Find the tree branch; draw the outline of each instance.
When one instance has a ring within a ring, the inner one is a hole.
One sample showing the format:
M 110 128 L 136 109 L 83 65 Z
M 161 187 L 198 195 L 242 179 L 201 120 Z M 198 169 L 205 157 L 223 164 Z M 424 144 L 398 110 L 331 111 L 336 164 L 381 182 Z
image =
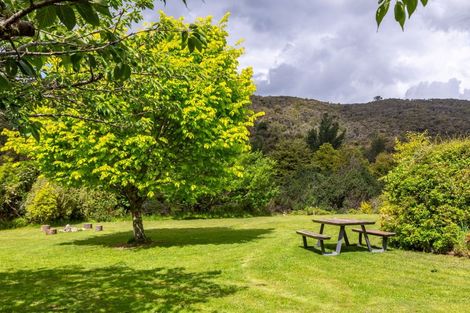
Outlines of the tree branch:
M 98 81 L 103 78 L 103 74 L 99 74 L 95 76 L 92 75 L 89 79 L 84 81 L 80 81 L 70 85 L 59 85 L 51 86 L 47 89 L 50 90 L 55 90 L 71 88 L 75 88 L 83 86 L 94 83 L 94 82 Z
M 6 29 L 16 22 L 20 20 L 23 17 L 32 12 L 41 8 L 53 5 L 57 3 L 66 2 L 77 2 L 80 0 L 46 0 L 36 3 L 32 2 L 32 4 L 28 7 L 15 13 L 0 23 L 0 29 Z
M 160 30 L 159 26 L 147 29 L 130 33 L 124 36 L 113 41 L 108 42 L 100 46 L 78 49 L 74 50 L 58 51 L 43 52 L 31 51 L 19 51 L 24 56 L 51 56 L 66 55 L 70 55 L 76 53 L 90 52 L 94 52 L 102 50 L 110 46 L 115 45 L 130 38 L 139 34 L 152 32 L 155 31 L 166 31 L 161 29 Z M 7 56 L 16 55 L 16 51 L 7 51 L 3 52 L 0 52 L 0 56 Z M 181 30 L 173 30 L 172 31 L 178 32 Z M 34 46 L 31 42 L 30 46 Z

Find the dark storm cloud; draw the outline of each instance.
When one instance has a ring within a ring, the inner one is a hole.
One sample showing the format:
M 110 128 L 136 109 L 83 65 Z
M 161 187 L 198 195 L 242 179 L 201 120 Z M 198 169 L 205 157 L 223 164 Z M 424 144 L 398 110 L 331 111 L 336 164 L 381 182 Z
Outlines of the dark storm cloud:
M 406 31 L 402 32 L 391 16 L 387 17 L 380 30 L 376 31 L 374 16 L 377 2 L 369 0 L 292 0 L 288 1 L 272 0 L 209 0 L 203 1 L 189 0 L 187 9 L 177 0 L 168 3 L 164 10 L 167 14 L 192 20 L 198 16 L 212 15 L 217 20 L 227 12 L 231 12 L 229 30 L 232 44 L 241 38 L 245 38 L 246 55 L 241 58 L 241 66 L 253 66 L 259 94 L 268 95 L 287 95 L 313 98 L 335 102 L 349 102 L 370 101 L 374 96 L 395 97 L 413 96 L 429 98 L 432 93 L 432 82 L 447 82 L 454 77 L 459 83 L 457 96 L 467 97 L 469 93 L 462 90 L 470 87 L 470 71 L 465 70 L 470 59 L 470 3 L 462 0 L 431 0 L 427 9 L 421 9 L 407 22 Z M 146 16 L 147 20 L 155 19 L 155 12 L 149 12 Z

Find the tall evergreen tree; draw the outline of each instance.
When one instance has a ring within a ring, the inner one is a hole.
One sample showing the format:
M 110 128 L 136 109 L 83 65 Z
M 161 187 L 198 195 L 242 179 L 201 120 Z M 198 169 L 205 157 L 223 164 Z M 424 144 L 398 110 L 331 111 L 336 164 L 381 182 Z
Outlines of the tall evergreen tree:
M 306 140 L 309 147 L 313 152 L 319 149 L 320 146 L 326 143 L 330 143 L 335 149 L 339 148 L 343 142 L 345 137 L 346 132 L 344 129 L 341 133 L 340 130 L 339 124 L 331 115 L 330 117 L 328 113 L 324 113 L 321 121 L 319 126 L 311 129 L 308 133 Z

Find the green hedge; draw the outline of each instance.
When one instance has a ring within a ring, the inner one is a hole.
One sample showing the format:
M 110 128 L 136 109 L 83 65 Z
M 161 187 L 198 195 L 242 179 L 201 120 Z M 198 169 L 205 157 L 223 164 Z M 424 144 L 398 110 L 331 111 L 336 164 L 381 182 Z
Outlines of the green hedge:
M 398 246 L 403 248 L 443 253 L 451 251 L 461 244 L 470 225 L 470 139 L 461 139 L 438 143 L 432 142 L 424 135 L 408 135 L 408 143 L 397 143 L 395 159 L 397 166 L 384 177 L 385 184 L 384 203 L 382 210 L 382 224 L 384 229 L 398 233 L 393 242 Z

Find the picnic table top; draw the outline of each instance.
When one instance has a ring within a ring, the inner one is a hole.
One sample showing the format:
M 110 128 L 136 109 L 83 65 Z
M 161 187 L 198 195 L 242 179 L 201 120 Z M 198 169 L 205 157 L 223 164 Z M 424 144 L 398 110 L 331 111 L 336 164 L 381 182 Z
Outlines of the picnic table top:
M 354 225 L 370 225 L 375 224 L 375 221 L 369 221 L 353 219 L 333 218 L 315 218 L 314 220 L 313 218 L 313 222 L 324 224 L 335 225 L 341 226 Z

